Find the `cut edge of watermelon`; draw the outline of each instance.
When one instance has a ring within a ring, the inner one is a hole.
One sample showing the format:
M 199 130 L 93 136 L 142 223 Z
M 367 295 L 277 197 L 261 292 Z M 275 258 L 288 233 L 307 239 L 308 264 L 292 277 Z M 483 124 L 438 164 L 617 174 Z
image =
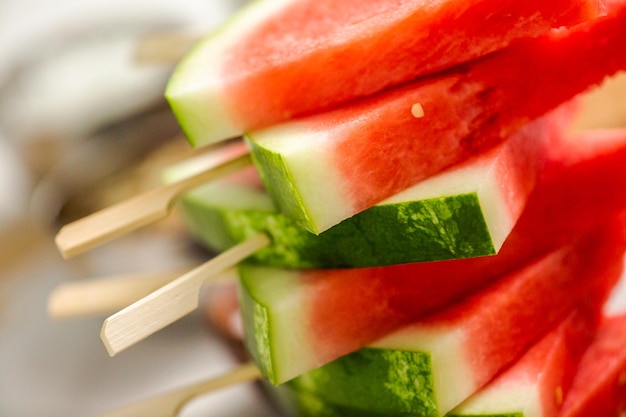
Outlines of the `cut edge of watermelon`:
M 302 137 L 294 138 L 289 133 L 297 122 L 288 125 L 278 126 L 250 134 L 246 134 L 245 138 L 250 148 L 252 158 L 270 195 L 280 195 L 280 198 L 274 198 L 280 211 L 294 220 L 297 224 L 313 233 L 318 234 L 336 224 L 338 220 L 348 217 L 345 208 L 351 205 L 346 192 L 340 189 L 341 180 L 330 167 L 330 160 L 326 154 L 327 146 L 315 146 L 304 154 L 298 151 L 298 143 L 306 143 L 310 141 L 321 143 L 328 137 L 321 132 L 310 132 Z M 278 139 L 289 137 L 292 150 L 281 154 L 274 151 L 272 144 Z M 303 183 L 328 184 L 328 187 L 295 188 L 295 184 Z M 333 204 L 311 204 L 310 201 L 327 201 Z M 314 219 L 332 219 L 322 223 Z M 317 160 L 316 164 L 307 163 L 312 159 Z M 277 135 L 276 130 L 282 131 Z
M 276 0 L 272 2 L 252 1 L 237 11 L 233 16 L 196 44 L 190 53 L 186 54 L 174 71 L 165 88 L 165 97 L 191 145 L 198 147 L 241 135 L 242 128 L 231 110 L 224 107 L 227 101 L 222 98 L 227 87 L 220 82 L 220 77 L 211 77 L 211 74 L 217 75 L 227 71 L 219 65 L 219 57 L 240 39 L 245 36 L 255 25 L 281 9 L 294 0 Z M 223 40 L 216 43 L 217 37 Z
M 239 265 L 240 284 L 239 288 L 240 306 L 253 310 L 242 310 L 242 316 L 244 320 L 245 340 L 249 352 L 270 383 L 277 384 L 281 381 L 293 378 L 292 373 L 286 373 L 284 369 L 290 369 L 294 373 L 301 373 L 303 361 L 307 365 L 317 362 L 316 356 L 310 348 L 314 344 L 302 342 L 308 340 L 308 334 L 302 325 L 300 332 L 295 331 L 288 337 L 276 337 L 276 329 L 290 328 L 293 321 L 306 321 L 307 312 L 304 294 L 306 289 L 298 278 L 298 272 L 258 266 L 252 268 L 245 265 Z M 256 285 L 254 297 L 248 289 L 246 280 L 254 280 L 261 285 Z M 271 310 L 266 307 L 267 303 L 272 305 Z M 302 358 L 310 358 L 307 362 Z M 270 274 L 266 273 L 270 269 Z
M 456 328 L 435 329 L 425 327 L 420 329 L 419 347 L 417 349 L 414 340 L 401 340 L 404 329 L 394 333 L 374 343 L 369 347 L 387 350 L 392 349 L 417 352 L 429 352 L 431 360 L 431 375 L 438 414 L 442 415 L 441 410 L 450 410 L 460 402 L 455 392 L 473 392 L 475 388 L 471 370 L 464 358 L 465 345 L 463 331 Z M 416 327 L 408 330 L 415 330 Z
M 503 156 L 499 152 L 506 153 L 506 149 L 500 147 L 491 151 L 486 154 L 470 160 L 458 167 L 454 167 L 439 174 L 429 178 L 406 190 L 380 203 L 379 205 L 393 204 L 407 199 L 416 200 L 426 200 L 443 196 L 450 196 L 466 194 L 471 194 L 475 196 L 482 212 L 482 216 L 491 237 L 494 253 L 498 252 L 522 211 L 522 207 L 511 207 L 502 188 L 498 176 L 498 167 L 502 162 Z

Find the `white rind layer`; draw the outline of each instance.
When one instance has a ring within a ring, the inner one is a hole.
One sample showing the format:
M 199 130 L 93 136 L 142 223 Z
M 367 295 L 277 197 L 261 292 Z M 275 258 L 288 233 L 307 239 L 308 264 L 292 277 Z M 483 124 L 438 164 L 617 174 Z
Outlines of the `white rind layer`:
M 271 2 L 265 1 L 253 1 L 241 10 L 231 19 L 210 36 L 199 42 L 194 48 L 181 62 L 168 83 L 165 94 L 185 131 L 194 146 L 201 146 L 240 135 L 243 130 L 230 110 L 225 108 L 223 97 L 228 86 L 224 84 L 223 76 L 226 70 L 221 64 L 230 49 L 249 34 L 258 24 L 297 0 L 275 0 Z M 219 36 L 220 42 L 214 40 Z
M 508 381 L 509 383 L 493 386 L 486 390 L 481 390 L 472 396 L 450 413 L 456 416 L 468 416 L 510 414 L 520 413 L 525 417 L 543 417 L 542 409 L 539 395 L 536 385 L 529 381 Z
M 476 191 L 485 220 L 491 236 L 493 245 L 496 252 L 501 248 L 514 226 L 522 211 L 512 212 L 508 206 L 506 196 L 501 193 L 498 181 L 495 166 L 494 169 L 485 172 L 485 180 L 478 186 Z
M 263 267 L 257 267 L 258 274 L 254 292 L 255 299 L 260 305 L 272 305 L 269 318 L 269 342 L 272 347 L 270 352 L 272 369 L 271 373 L 274 380 L 279 381 L 289 380 L 321 364 L 310 347 L 315 344 L 309 339 L 310 333 L 307 326 L 294 326 L 293 323 L 306 323 L 311 314 L 306 302 L 307 287 L 298 280 L 298 273 L 293 271 L 276 269 L 271 269 L 272 273 L 263 272 Z

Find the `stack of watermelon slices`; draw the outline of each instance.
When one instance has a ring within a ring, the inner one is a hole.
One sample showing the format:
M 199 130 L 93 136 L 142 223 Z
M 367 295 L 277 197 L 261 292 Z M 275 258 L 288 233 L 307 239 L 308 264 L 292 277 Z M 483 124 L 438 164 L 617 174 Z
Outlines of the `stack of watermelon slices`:
M 255 162 L 271 195 L 282 212 L 295 219 L 305 228 L 316 234 L 359 212 L 476 153 L 502 141 L 527 122 L 536 118 L 600 81 L 606 76 L 626 67 L 626 58 L 614 51 L 622 50 L 626 39 L 622 10 L 616 10 L 611 17 L 570 31 L 555 31 L 536 38 L 527 38 L 480 58 L 345 104 L 325 112 L 251 131 L 246 134 Z M 191 112 L 188 106 L 208 112 L 203 106 L 209 99 L 201 95 L 203 82 L 219 82 L 197 74 L 205 69 L 192 58 L 203 55 L 205 48 L 199 47 L 175 74 L 167 93 L 173 108 L 185 107 L 185 116 Z M 188 132 L 191 125 L 208 123 L 204 118 L 180 119 Z M 252 101 L 260 113 L 265 102 Z M 345 64 L 342 60 L 342 68 L 327 70 L 341 73 Z M 297 84 L 292 91 L 299 97 Z M 358 51 L 363 45 L 352 45 Z M 438 3 L 467 3 L 446 1 Z
M 252 258 L 267 265 L 292 268 L 364 267 L 426 261 L 467 258 L 497 253 L 519 217 L 536 182 L 538 167 L 549 148 L 574 115 L 575 105 L 566 105 L 549 115 L 525 126 L 507 141 L 425 180 L 340 223 L 322 234 L 315 235 L 304 230 L 293 220 L 279 211 L 262 187 L 256 170 L 252 167 L 229 178 L 207 184 L 189 193 L 184 200 L 185 213 L 194 234 L 209 247 L 220 252 L 261 232 L 271 237 L 271 246 L 257 252 Z M 191 174 L 216 158 L 241 152 L 243 143 L 236 142 L 217 153 L 211 152 L 174 167 L 165 174 L 171 182 Z
M 600 276 L 603 268 L 607 268 L 609 277 L 615 279 L 620 274 L 624 244 L 620 239 L 625 224 L 616 216 L 625 212 L 626 204 L 626 130 L 587 133 L 554 143 L 545 159 L 538 184 L 529 199 L 523 214 L 497 256 L 492 256 L 454 261 L 399 265 L 390 267 L 287 271 L 263 266 L 247 265 L 241 267 L 245 313 L 249 323 L 247 334 L 270 340 L 266 347 L 273 356 L 273 361 L 263 360 L 254 340 L 250 341 L 251 353 L 257 356 L 260 367 L 269 365 L 275 368 L 266 374 L 276 382 L 285 376 L 277 373 L 295 369 L 293 362 L 311 367 L 312 350 L 317 349 L 320 356 L 340 347 L 346 350 L 354 349 L 396 328 L 400 328 L 429 311 L 436 311 L 475 289 L 497 280 L 512 270 L 518 270 L 557 247 L 564 251 L 569 242 L 587 242 L 585 248 L 571 258 L 571 262 L 582 262 L 592 274 Z M 359 351 L 292 381 L 286 385 L 310 386 L 316 375 L 328 373 L 345 363 L 358 363 L 357 369 L 367 361 L 375 374 L 388 360 L 378 359 L 378 366 L 371 366 L 372 358 L 362 359 L 363 351 Z M 327 407 L 347 415 L 346 407 L 323 400 L 324 407 L 311 405 L 322 400 L 306 391 L 297 391 L 297 410 L 304 415 L 316 415 L 308 407 L 323 413 L 318 415 L 332 415 Z M 538 294 L 521 297 L 517 293 L 511 302 L 521 302 L 523 311 L 532 299 L 544 302 L 540 320 L 548 319 L 546 312 L 554 312 L 566 302 L 559 294 L 548 297 L 548 288 L 543 287 Z M 373 378 L 365 371 L 356 378 L 369 381 L 374 391 L 369 396 L 381 391 L 380 378 Z M 262 332 L 254 326 L 259 317 L 249 309 L 264 311 Z M 299 355 L 292 359 L 285 352 L 285 342 L 292 342 L 291 354 Z M 598 265 L 593 265 L 593 253 L 599 249 Z M 499 320 L 506 315 L 490 307 L 489 314 L 499 314 Z M 574 271 L 584 274 L 584 268 L 573 264 Z M 544 389 L 542 396 L 555 389 L 553 384 Z M 566 278 L 566 269 L 559 269 L 559 278 Z M 484 338 L 487 330 L 482 327 L 477 338 Z M 528 324 L 538 320 L 527 319 L 532 310 L 524 312 Z M 356 409 L 351 412 L 363 416 L 364 410 Z M 598 228 L 599 223 L 606 223 L 603 233 Z M 579 238 L 594 232 L 597 237 Z M 355 384 L 350 380 L 348 393 Z M 521 323 L 510 327 L 519 330 Z M 439 344 L 437 352 L 445 351 Z M 570 285 L 564 293 L 574 289 Z M 356 395 L 358 402 L 362 395 Z M 511 354 L 515 351 L 504 349 Z
M 198 236 L 207 236 L 207 226 L 222 231 L 218 241 L 204 240 L 221 249 L 259 230 L 272 235 L 274 246 L 240 267 L 240 301 L 249 353 L 270 383 L 280 386 L 279 398 L 295 413 L 306 416 L 361 415 L 519 415 L 556 416 L 567 396 L 581 356 L 593 338 L 605 299 L 621 274 L 626 244 L 626 131 L 569 134 L 572 98 L 626 66 L 626 56 L 619 53 L 626 45 L 626 1 L 611 1 L 606 17 L 596 17 L 603 7 L 596 2 L 442 1 L 428 3 L 377 1 L 331 3 L 327 1 L 257 1 L 197 47 L 181 65 L 168 88 L 168 99 L 193 143 L 202 144 L 246 132 L 246 141 L 271 200 L 263 197 L 273 216 L 259 221 L 257 210 L 214 209 L 190 194 L 184 207 Z M 428 249 L 443 239 L 447 253 Z M 582 388 L 572 390 L 580 398 L 595 398 Z M 610 407 L 607 416 L 618 415 L 619 399 Z M 330 253 L 346 252 L 337 258 L 316 248 L 330 246 Z M 302 261 L 303 253 L 319 250 L 311 259 Z M 491 196 L 480 201 L 479 187 Z M 392 229 L 380 245 L 375 239 Z M 611 371 L 623 372 L 624 360 Z M 455 28 L 444 37 L 442 28 Z

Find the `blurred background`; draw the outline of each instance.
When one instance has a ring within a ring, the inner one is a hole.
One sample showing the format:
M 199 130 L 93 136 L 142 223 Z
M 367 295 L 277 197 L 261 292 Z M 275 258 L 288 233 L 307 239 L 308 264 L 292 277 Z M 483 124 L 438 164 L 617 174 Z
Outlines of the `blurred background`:
M 161 167 L 192 154 L 163 98 L 164 87 L 176 61 L 192 41 L 215 26 L 243 4 L 245 0 L 57 0 L 1 0 L 0 5 L 0 415 L 15 417 L 87 417 L 109 411 L 159 392 L 224 373 L 238 361 L 232 348 L 224 343 L 199 314 L 193 314 L 143 342 L 111 359 L 98 337 L 104 316 L 53 320 L 47 314 L 48 295 L 61 283 L 90 278 L 120 274 L 175 270 L 201 263 L 207 256 L 191 244 L 175 217 L 67 261 L 62 259 L 53 243 L 54 235 L 63 224 L 158 184 Z M 182 416 L 226 416 L 273 415 L 251 386 L 235 387 L 192 402 L 182 411 Z
M 111 359 L 98 337 L 104 316 L 53 321 L 47 314 L 48 296 L 57 285 L 75 280 L 123 274 L 175 270 L 195 265 L 208 257 L 190 242 L 176 216 L 69 260 L 63 260 L 52 241 L 61 225 L 159 184 L 161 168 L 194 154 L 185 141 L 163 98 L 164 87 L 176 61 L 189 45 L 240 7 L 245 0 L 14 0 L 1 0 L 0 5 L 0 416 L 23 417 L 55 417 L 94 416 L 159 392 L 227 372 L 237 361 L 237 354 L 197 312 Z M 193 401 L 182 411 L 181 416 L 263 416 L 276 414 L 252 386 L 239 386 Z M 581 120 L 580 126 L 626 126 L 624 77 L 612 80 L 604 89 L 589 98 L 590 109 Z

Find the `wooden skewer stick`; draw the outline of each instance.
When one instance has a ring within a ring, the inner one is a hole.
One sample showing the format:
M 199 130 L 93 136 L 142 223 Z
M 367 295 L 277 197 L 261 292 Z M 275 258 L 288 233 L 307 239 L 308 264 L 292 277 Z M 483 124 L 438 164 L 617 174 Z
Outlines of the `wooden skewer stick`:
M 106 319 L 103 324 L 101 332 L 101 337 L 109 354 L 113 356 L 195 310 L 198 306 L 200 289 L 207 280 L 214 279 L 223 271 L 237 264 L 242 260 L 271 243 L 269 239 L 265 234 L 259 234 L 236 246 L 226 251 L 202 265 L 187 273 Z
M 143 274 L 123 275 L 68 282 L 60 285 L 53 290 L 48 299 L 48 313 L 51 318 L 58 319 L 74 317 L 112 313 L 121 309 L 163 286 L 180 275 L 181 271 L 176 272 L 165 272 L 153 274 Z
M 259 378 L 261 376 L 257 367 L 250 363 L 240 366 L 232 371 L 221 376 L 171 391 L 125 407 L 109 413 L 104 414 L 98 417 L 176 417 L 185 404 L 189 401 L 200 395 L 205 394 L 234 385 L 252 381 Z
M 177 182 L 166 185 L 139 195 L 90 215 L 86 217 L 63 227 L 56 236 L 56 243 L 62 255 L 66 258 L 79 254 L 107 241 L 167 217 L 174 202 L 183 193 L 195 187 L 243 168 L 251 164 L 250 154 L 246 154 Z
M 52 291 L 48 299 L 48 315 L 54 319 L 63 319 L 77 317 L 110 314 L 120 310 L 144 297 L 175 279 L 187 271 L 174 271 L 157 273 L 129 274 L 69 282 L 61 284 Z M 232 268 L 219 275 L 219 283 L 232 281 L 236 275 L 236 271 Z
M 135 52 L 135 60 L 138 64 L 147 65 L 161 64 L 168 65 L 176 65 L 193 46 L 198 41 L 202 38 L 202 34 L 176 31 L 152 33 L 140 39 Z

